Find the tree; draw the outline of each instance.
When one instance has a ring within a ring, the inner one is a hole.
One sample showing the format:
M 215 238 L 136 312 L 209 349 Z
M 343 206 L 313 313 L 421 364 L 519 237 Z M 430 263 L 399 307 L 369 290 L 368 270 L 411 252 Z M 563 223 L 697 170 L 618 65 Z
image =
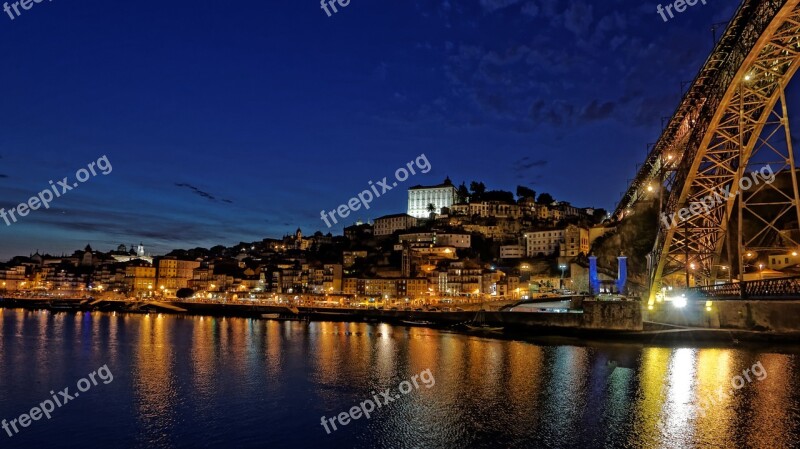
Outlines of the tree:
M 602 209 L 596 209 L 595 208 L 594 213 L 592 218 L 595 223 L 600 223 L 604 220 L 605 220 L 608 213 L 606 210 L 601 208 Z
M 436 211 L 436 208 L 434 204 L 433 203 L 429 203 L 427 207 L 427 211 L 429 212 L 431 220 L 435 218 Z
M 458 204 L 467 203 L 469 200 L 469 192 L 464 182 L 458 187 L 456 194 L 456 203 Z
M 549 193 L 541 193 L 537 199 L 536 202 L 539 204 L 551 205 L 555 200 Z
M 470 199 L 473 201 L 480 201 L 482 196 L 486 189 L 484 183 L 480 182 L 472 181 L 470 185 L 470 189 L 472 194 Z
M 193 289 L 189 288 L 180 288 L 182 289 L 178 289 L 176 293 L 176 297 L 180 299 L 184 299 L 192 297 L 195 293 Z
M 517 186 L 516 194 L 519 199 L 528 198 L 535 199 L 536 197 L 536 192 L 533 190 L 527 187 L 523 186 L 519 185 L 521 186 Z
M 482 200 L 487 201 L 498 201 L 508 203 L 514 203 L 514 196 L 512 192 L 496 190 L 492 190 L 483 193 Z

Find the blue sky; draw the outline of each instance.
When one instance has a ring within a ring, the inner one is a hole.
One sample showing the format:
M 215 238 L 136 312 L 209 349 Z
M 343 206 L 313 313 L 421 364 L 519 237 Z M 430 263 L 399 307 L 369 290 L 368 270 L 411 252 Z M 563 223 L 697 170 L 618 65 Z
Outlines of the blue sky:
M 0 43 L 3 63 L 0 72 L 0 207 L 10 208 L 105 154 L 114 166 L 111 174 L 94 178 L 9 227 L 0 221 L 0 259 L 34 251 L 69 252 L 88 243 L 102 250 L 142 241 L 152 252 L 278 237 L 299 227 L 308 233 L 326 229 L 319 211 L 333 209 L 424 152 L 434 169 L 410 178 L 406 185 L 482 180 L 491 189 L 514 190 L 519 183 L 577 205 L 612 208 L 645 155 L 646 144 L 657 139 L 663 116 L 669 116 L 678 102 L 681 81 L 691 80 L 712 47 L 711 24 L 729 19 L 738 3 L 726 0 L 695 6 L 664 24 L 653 2 L 613 0 L 596 1 L 510 0 L 419 1 L 355 0 L 328 18 L 317 0 L 124 2 L 59 0 L 37 4 L 14 20 L 0 14 Z M 372 209 L 347 218 L 364 220 L 406 210 L 406 189 L 399 188 L 374 201 Z

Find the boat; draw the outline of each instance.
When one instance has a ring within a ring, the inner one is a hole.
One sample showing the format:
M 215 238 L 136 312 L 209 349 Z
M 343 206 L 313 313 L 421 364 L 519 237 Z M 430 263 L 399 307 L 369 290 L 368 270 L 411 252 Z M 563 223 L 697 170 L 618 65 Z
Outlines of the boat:
M 504 330 L 504 327 L 500 326 L 492 326 L 486 323 L 485 318 L 484 310 L 482 309 L 477 312 L 475 317 L 472 322 L 465 323 L 466 328 L 473 331 L 492 332 L 500 332 Z
M 265 314 L 261 314 L 261 318 L 266 319 L 277 319 L 281 316 L 280 315 L 279 313 L 263 313 Z
M 423 320 L 401 320 L 401 322 L 407 325 L 418 326 L 427 326 L 435 324 L 434 322 Z
M 351 312 L 344 312 L 322 311 L 314 311 L 310 313 L 312 313 L 317 315 L 330 316 L 354 316 L 355 314 Z
M 49 301 L 48 303 L 48 307 L 51 311 L 55 312 L 64 311 L 76 311 L 80 310 L 81 306 L 78 302 L 78 304 L 69 302 L 65 302 Z

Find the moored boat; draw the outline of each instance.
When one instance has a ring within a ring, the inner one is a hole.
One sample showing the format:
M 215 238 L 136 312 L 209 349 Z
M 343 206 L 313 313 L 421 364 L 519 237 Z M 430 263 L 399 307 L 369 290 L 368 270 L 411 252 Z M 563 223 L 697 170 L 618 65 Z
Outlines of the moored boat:
M 426 326 L 433 325 L 434 323 L 430 321 L 422 320 L 401 320 L 401 322 L 407 325 L 418 326 Z

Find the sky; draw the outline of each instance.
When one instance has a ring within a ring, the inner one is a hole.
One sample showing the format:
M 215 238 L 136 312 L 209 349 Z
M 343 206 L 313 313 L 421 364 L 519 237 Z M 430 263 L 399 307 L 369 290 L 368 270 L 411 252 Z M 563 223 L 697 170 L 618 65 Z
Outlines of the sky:
M 613 209 L 646 154 L 647 144 L 657 141 L 662 122 L 678 105 L 682 81 L 691 81 L 712 49 L 711 25 L 729 20 L 739 3 L 720 0 L 691 7 L 666 22 L 656 13 L 656 1 L 470 0 L 354 0 L 328 17 L 318 0 L 119 2 L 92 0 L 55 0 L 35 4 L 13 19 L 0 10 L 0 208 L 11 209 L 66 177 L 72 189 L 10 225 L 0 220 L 0 260 L 32 252 L 69 253 L 88 244 L 102 251 L 142 241 L 149 253 L 162 254 L 174 249 L 254 241 L 302 230 L 341 233 L 343 226 L 406 210 L 408 186 L 440 184 L 448 175 L 456 184 L 478 180 L 491 189 L 513 190 L 520 184 L 579 206 Z M 428 173 L 419 172 L 329 229 L 319 212 L 333 209 L 422 155 L 431 163 Z M 105 156 L 112 169 L 106 176 L 99 171 L 74 187 L 76 172 Z

